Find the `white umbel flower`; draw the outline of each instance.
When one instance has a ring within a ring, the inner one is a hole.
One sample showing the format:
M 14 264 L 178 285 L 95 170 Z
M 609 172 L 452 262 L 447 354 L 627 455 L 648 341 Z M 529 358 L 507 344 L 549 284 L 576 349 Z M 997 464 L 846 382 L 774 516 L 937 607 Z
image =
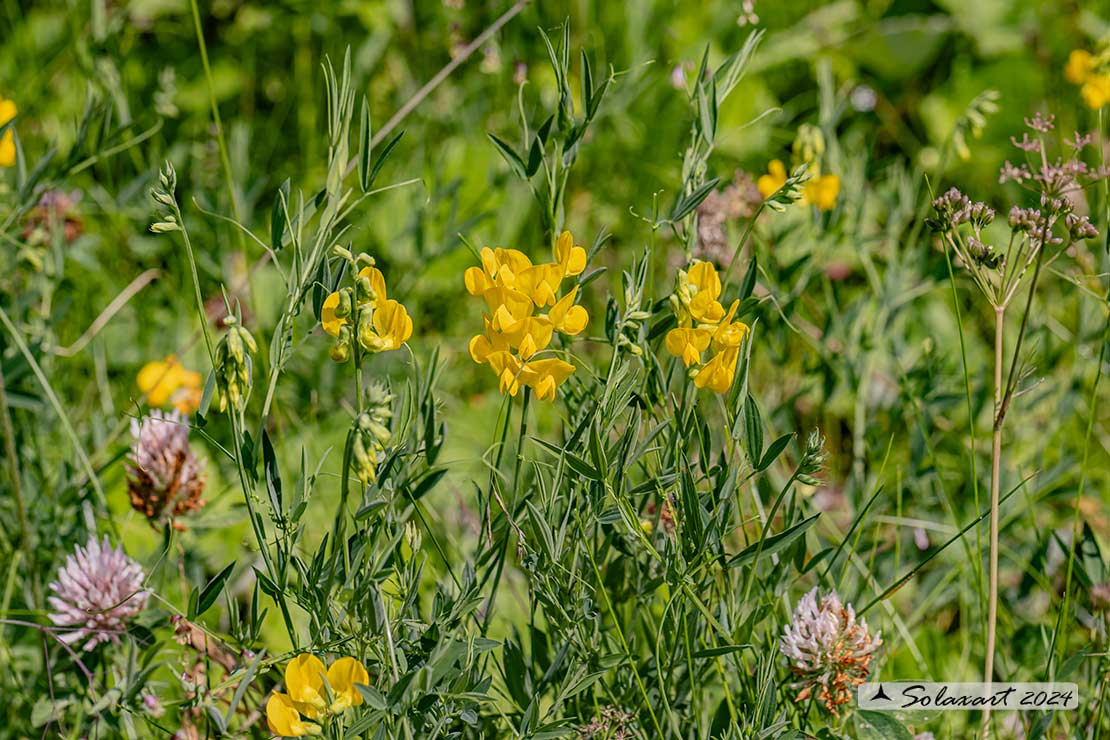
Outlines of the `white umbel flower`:
M 797 603 L 791 624 L 786 627 L 780 642 L 780 650 L 790 660 L 794 674 L 799 677 L 798 687 L 802 689 L 796 699 L 801 702 L 814 695 L 834 715 L 838 713 L 838 707 L 852 700 L 852 689 L 865 681 L 869 674 L 869 665 L 882 641 L 880 635 L 871 636 L 865 620 L 857 620 L 851 604 L 845 605 L 834 591 L 817 602 L 818 589 L 814 588 Z
M 66 629 L 59 630 L 59 638 L 67 644 L 73 644 L 85 640 L 82 650 L 91 650 L 100 643 L 109 641 L 119 644 L 119 634 L 126 630 L 130 622 L 146 605 L 149 594 L 143 588 L 144 573 L 140 565 L 123 552 L 122 546 L 112 549 L 106 536 L 99 543 L 93 536 L 85 547 L 78 546 L 59 570 L 56 579 L 48 587 L 55 593 L 47 599 L 53 611 L 49 616 L 54 625 Z

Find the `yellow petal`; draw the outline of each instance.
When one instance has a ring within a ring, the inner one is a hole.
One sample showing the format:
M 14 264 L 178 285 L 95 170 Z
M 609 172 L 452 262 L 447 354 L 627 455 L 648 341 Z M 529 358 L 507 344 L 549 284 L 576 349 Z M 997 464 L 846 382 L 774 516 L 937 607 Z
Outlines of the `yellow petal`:
M 325 707 L 324 695 L 325 667 L 322 661 L 312 654 L 303 653 L 290 660 L 286 667 L 285 674 L 286 689 L 291 700 L 301 707 L 305 714 L 315 718 L 314 712 L 322 711 Z
M 271 732 L 276 735 L 284 737 L 299 737 L 309 734 L 318 734 L 320 728 L 312 723 L 304 722 L 291 699 L 287 695 L 274 691 L 267 702 L 266 709 L 267 723 Z
M 562 333 L 573 336 L 584 330 L 588 323 L 589 318 L 588 313 L 583 307 L 574 305 L 577 290 L 577 285 L 553 306 L 548 315 L 556 330 Z
M 768 198 L 785 185 L 787 179 L 785 167 L 781 161 L 776 159 L 770 162 L 768 168 L 768 174 L 759 177 L 757 181 L 757 187 L 759 191 L 764 198 Z
M 17 107 L 14 101 L 5 99 L 0 95 L 0 127 L 11 121 L 17 115 L 18 111 Z
M 697 287 L 699 296 L 704 294 L 715 300 L 720 296 L 722 289 L 721 281 L 712 262 L 704 261 L 697 261 L 688 269 L 687 274 L 689 283 Z
M 1066 79 L 1073 84 L 1080 84 L 1084 82 L 1091 71 L 1093 67 L 1093 57 L 1087 50 L 1077 49 L 1070 53 L 1064 72 Z M 2 124 L 4 119 L 2 114 L 0 114 L 0 124 Z
M 17 158 L 13 132 L 9 129 L 0 139 L 0 167 L 10 167 L 15 165 Z
M 327 675 L 328 682 L 336 699 L 331 708 L 333 712 L 343 711 L 347 708 L 362 705 L 363 697 L 357 689 L 356 684 L 369 685 L 368 673 L 363 665 L 355 659 L 350 657 L 343 657 L 334 662 L 328 670 Z
M 572 233 L 564 230 L 557 239 L 555 247 L 555 258 L 561 269 L 563 276 L 573 276 L 582 273 L 586 267 L 587 257 L 586 251 L 583 247 L 574 245 Z
M 483 270 L 476 267 L 469 267 L 464 273 L 464 280 L 468 293 L 475 296 L 483 295 L 486 291 L 493 287 L 493 282 Z
M 334 310 L 339 306 L 340 300 L 340 296 L 338 292 L 334 292 L 327 296 L 322 306 L 321 313 L 321 324 L 325 332 L 333 336 L 338 336 L 341 326 L 347 323 L 346 317 L 337 317 Z
M 727 348 L 717 354 L 695 375 L 694 382 L 698 388 L 708 388 L 719 394 L 727 393 L 732 385 L 739 356 L 739 350 L 734 348 Z
M 378 303 L 386 301 L 388 297 L 384 276 L 382 272 L 376 267 L 368 266 L 360 270 L 359 275 L 368 278 L 374 295 L 374 301 Z

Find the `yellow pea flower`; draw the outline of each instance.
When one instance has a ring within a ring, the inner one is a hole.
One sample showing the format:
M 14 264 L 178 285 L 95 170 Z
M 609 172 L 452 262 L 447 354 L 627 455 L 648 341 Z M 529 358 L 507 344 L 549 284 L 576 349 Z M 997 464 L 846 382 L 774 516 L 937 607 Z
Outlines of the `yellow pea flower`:
M 576 370 L 575 366 L 558 358 L 546 358 L 526 363 L 521 370 L 522 382 L 535 390 L 538 400 L 554 400 L 557 388 L 571 376 Z
M 1092 74 L 1084 82 L 1080 90 L 1080 94 L 1086 106 L 1092 109 L 1097 110 L 1110 103 L 1110 75 L 1104 74 Z
M 326 672 L 324 664 L 320 659 L 310 653 L 302 653 L 288 662 L 285 671 L 285 682 L 289 697 L 300 712 L 313 719 L 317 719 L 322 716 L 327 708 L 324 689 Z
M 727 393 L 732 385 L 739 356 L 739 348 L 726 348 L 717 354 L 697 372 L 694 378 L 695 386 L 701 389 L 708 388 L 719 394 Z
M 590 317 L 584 307 L 574 304 L 578 288 L 576 286 L 562 298 L 556 302 L 549 312 L 548 316 L 555 329 L 561 333 L 573 336 L 578 334 L 586 328 Z
M 336 310 L 339 306 L 341 299 L 339 292 L 333 292 L 326 297 L 321 309 L 321 324 L 324 331 L 332 336 L 338 336 L 340 332 L 340 327 L 348 323 L 346 317 L 337 317 Z
M 520 385 L 520 374 L 523 362 L 509 351 L 498 351 L 488 355 L 487 361 L 499 378 L 499 390 L 503 393 L 507 393 L 515 397 L 519 391 Z
M 16 150 L 13 130 L 10 126 L 0 138 L 0 167 L 10 167 L 16 163 Z M 14 101 L 6 99 L 0 96 L 0 127 L 6 125 L 16 117 L 18 110 Z
M 367 670 L 359 661 L 350 657 L 344 657 L 335 661 L 329 668 L 327 672 L 327 680 L 335 698 L 329 710 L 334 713 L 339 713 L 351 707 L 360 706 L 363 702 L 363 697 L 357 689 L 356 684 L 369 685 L 369 676 Z
M 669 331 L 665 338 L 665 344 L 669 352 L 676 357 L 681 357 L 687 367 L 700 363 L 701 359 L 701 353 L 708 349 L 712 336 L 712 331 L 702 328 L 677 328 Z
M 136 383 L 141 393 L 145 394 L 148 404 L 152 407 L 163 407 L 171 402 L 181 412 L 187 414 L 194 413 L 199 407 L 202 396 L 202 379 L 200 373 L 185 369 L 177 360 L 175 356 L 171 355 L 164 360 L 147 363 L 141 368 L 136 379 Z
M 804 200 L 809 203 L 824 211 L 831 210 L 835 207 L 840 187 L 840 181 L 838 176 L 830 174 L 814 178 L 806 183 L 804 189 Z
M 569 276 L 575 276 L 580 274 L 585 270 L 587 259 L 587 252 L 583 247 L 575 245 L 571 232 L 563 231 L 556 241 L 554 251 L 556 263 L 561 267 L 562 277 Z
M 290 697 L 278 692 L 273 692 L 267 702 L 266 709 L 267 722 L 270 732 L 277 736 L 294 738 L 306 735 L 317 735 L 321 733 L 321 727 L 315 723 L 303 721 L 299 712 Z
M 369 351 L 380 352 L 398 349 L 411 337 L 413 329 L 413 323 L 404 306 L 395 300 L 390 299 L 379 303 L 373 311 L 372 323 L 373 327 L 372 331 L 368 328 L 359 332 L 359 342 Z
M 768 173 L 759 177 L 756 184 L 757 188 L 764 199 L 768 198 L 785 185 L 787 178 L 786 168 L 781 160 L 775 159 L 770 162 L 768 166 Z
M 1082 49 L 1077 49 L 1070 52 L 1067 64 L 1064 69 L 1064 74 L 1066 79 L 1073 84 L 1082 84 L 1094 68 L 1094 59 L 1090 52 Z

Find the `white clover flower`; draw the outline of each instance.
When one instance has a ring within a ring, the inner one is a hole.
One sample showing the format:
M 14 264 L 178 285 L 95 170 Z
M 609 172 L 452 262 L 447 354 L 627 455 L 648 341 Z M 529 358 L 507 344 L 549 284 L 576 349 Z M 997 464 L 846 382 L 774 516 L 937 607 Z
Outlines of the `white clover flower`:
M 838 714 L 838 706 L 851 701 L 851 690 L 865 681 L 869 674 L 869 665 L 881 642 L 880 635 L 871 636 L 865 620 L 857 620 L 852 605 L 845 605 L 834 591 L 817 602 L 818 589 L 814 588 L 797 603 L 791 624 L 786 627 L 780 642 L 780 651 L 790 660 L 793 671 L 801 680 L 796 685 L 802 689 L 796 698 L 799 702 L 815 695 L 833 715 Z
M 146 605 L 149 594 L 143 588 L 144 573 L 140 565 L 123 552 L 122 545 L 113 550 L 106 536 L 100 543 L 93 536 L 84 547 L 78 546 L 59 570 L 55 581 L 49 584 L 49 589 L 55 593 L 47 599 L 53 611 L 48 617 L 54 624 L 65 629 L 59 631 L 59 638 L 68 645 L 85 640 L 82 650 L 90 650 L 100 643 L 109 641 L 119 644 L 119 634 L 127 629 L 129 623 Z

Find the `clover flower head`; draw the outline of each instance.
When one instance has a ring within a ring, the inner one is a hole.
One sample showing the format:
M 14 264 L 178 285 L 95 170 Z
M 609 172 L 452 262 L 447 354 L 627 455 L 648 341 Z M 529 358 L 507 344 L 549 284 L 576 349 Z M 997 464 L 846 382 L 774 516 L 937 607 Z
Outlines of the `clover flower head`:
M 838 715 L 839 707 L 851 701 L 851 690 L 865 681 L 870 673 L 870 664 L 881 643 L 880 634 L 871 635 L 865 620 L 857 619 L 851 604 L 844 604 L 835 592 L 829 593 L 818 602 L 818 589 L 814 588 L 797 603 L 791 624 L 786 627 L 780 642 L 780 650 L 789 661 L 801 689 L 796 700 L 803 701 L 814 695 L 832 714 Z
M 201 463 L 189 448 L 188 437 L 190 427 L 186 418 L 177 410 L 167 413 L 154 409 L 143 420 L 131 419 L 132 447 L 126 468 L 129 494 L 133 508 L 148 518 L 152 525 L 168 522 L 180 530 L 185 528 L 175 519 L 182 515 L 199 509 L 206 503 L 200 498 L 206 485 Z
M 64 629 L 59 631 L 59 638 L 67 644 L 83 642 L 81 649 L 88 651 L 105 642 L 120 643 L 119 636 L 146 605 L 149 594 L 143 588 L 144 573 L 140 565 L 125 554 L 121 545 L 113 550 L 106 536 L 100 542 L 93 536 L 84 547 L 79 546 L 66 560 L 49 586 L 53 594 L 47 599 L 52 611 L 49 616 L 53 624 Z
M 47 245 L 52 243 L 56 235 L 60 235 L 62 243 L 71 244 L 83 231 L 84 225 L 77 207 L 82 195 L 78 189 L 68 193 L 60 189 L 50 189 L 43 193 L 36 204 L 28 213 L 24 222 L 23 237 L 28 244 L 37 245 Z

